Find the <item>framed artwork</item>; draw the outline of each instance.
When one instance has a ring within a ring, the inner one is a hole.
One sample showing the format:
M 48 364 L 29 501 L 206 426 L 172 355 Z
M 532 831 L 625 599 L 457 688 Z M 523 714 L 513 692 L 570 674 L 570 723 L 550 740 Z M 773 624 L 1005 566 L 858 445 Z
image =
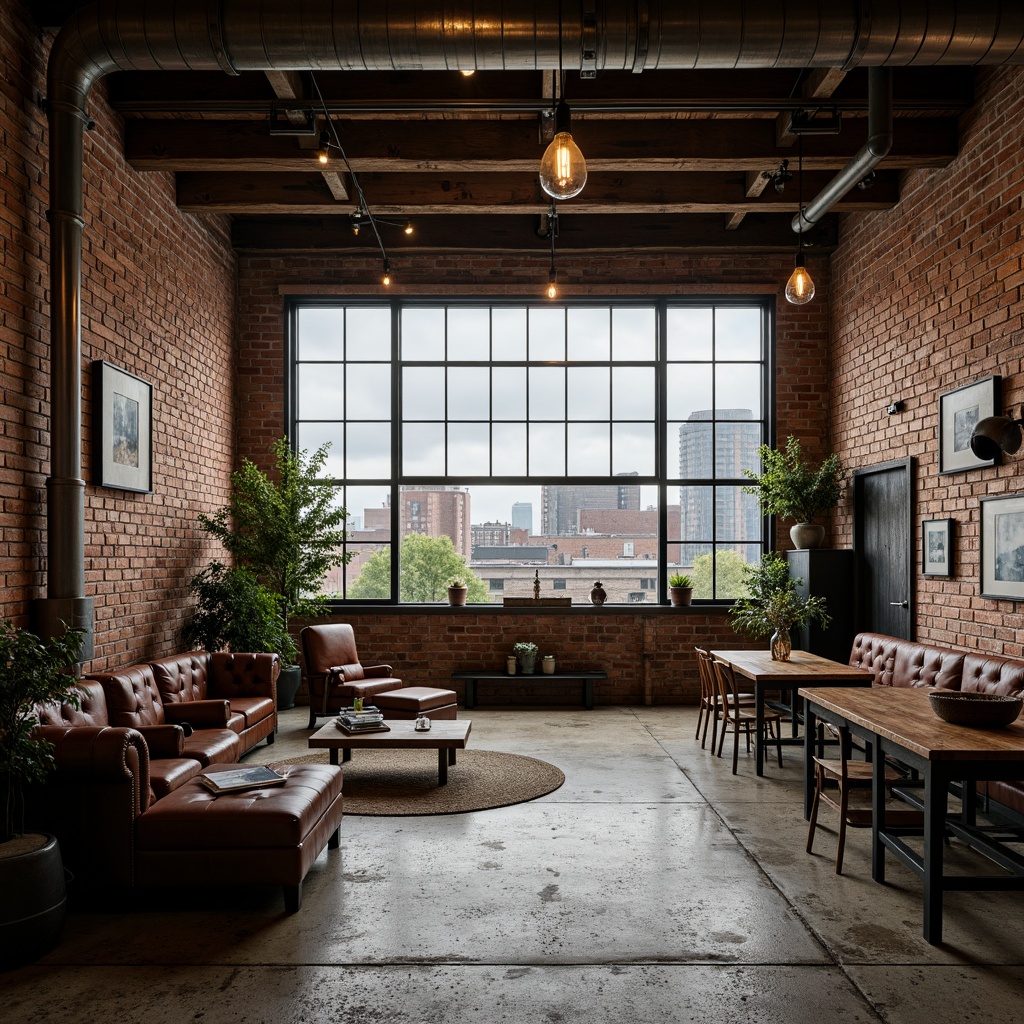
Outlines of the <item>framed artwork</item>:
M 996 498 L 981 498 L 981 596 L 1024 601 L 1024 493 Z
M 953 556 L 952 544 L 953 538 L 953 518 L 924 520 L 922 526 L 922 574 L 928 576 L 952 576 Z
M 148 493 L 152 492 L 152 385 L 104 361 L 95 361 L 93 365 L 94 379 L 94 479 L 100 486 Z
M 992 376 L 972 383 L 941 395 L 939 399 L 939 474 L 958 472 L 994 465 L 998 459 L 983 460 L 976 457 L 970 448 L 970 439 L 973 429 L 981 419 L 998 414 L 1001 410 L 1001 376 Z

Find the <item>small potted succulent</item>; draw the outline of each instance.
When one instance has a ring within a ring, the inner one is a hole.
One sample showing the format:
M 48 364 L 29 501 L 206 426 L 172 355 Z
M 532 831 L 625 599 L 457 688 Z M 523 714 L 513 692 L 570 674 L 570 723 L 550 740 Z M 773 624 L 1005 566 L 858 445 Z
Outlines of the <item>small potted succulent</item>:
M 693 582 L 690 576 L 679 573 L 675 573 L 669 576 L 669 591 L 671 603 L 673 607 L 687 606 L 691 604 L 693 593 Z
M 451 606 L 463 606 L 467 603 L 468 585 L 466 578 L 460 575 L 454 575 L 448 578 L 447 583 L 448 601 Z
M 513 650 L 516 656 L 522 674 L 533 674 L 535 670 L 535 663 L 539 648 L 535 643 L 529 642 L 518 642 L 513 645 Z

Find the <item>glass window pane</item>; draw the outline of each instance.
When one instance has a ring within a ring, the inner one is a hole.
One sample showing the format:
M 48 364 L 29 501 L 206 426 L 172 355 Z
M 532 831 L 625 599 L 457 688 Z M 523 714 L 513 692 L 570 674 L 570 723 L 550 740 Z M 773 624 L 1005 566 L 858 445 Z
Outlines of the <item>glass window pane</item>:
M 445 445 L 444 424 L 440 423 L 407 422 L 402 424 L 402 475 L 443 476 L 445 471 Z
M 560 423 L 534 423 L 529 425 L 529 474 L 535 476 L 557 476 L 565 474 L 565 425 Z
M 485 476 L 490 474 L 490 446 L 489 425 L 485 423 L 450 423 L 448 430 L 448 454 L 447 475 L 478 476 Z
M 529 415 L 532 420 L 561 420 L 565 418 L 565 369 L 561 367 L 530 367 L 529 372 Z
M 346 316 L 346 337 L 345 356 L 349 361 L 391 360 L 391 307 L 361 307 L 355 306 L 348 308 Z
M 603 361 L 610 359 L 610 327 L 611 323 L 610 308 L 606 307 L 590 308 L 580 308 L 570 307 L 567 312 L 568 360 Z
M 445 358 L 445 312 L 443 308 L 407 308 L 402 311 L 400 322 L 401 355 L 404 360 L 419 360 L 440 361 Z
M 296 351 L 299 360 L 340 360 L 344 358 L 344 312 L 343 308 L 299 307 L 297 316 L 298 322 Z
M 713 505 L 714 496 L 712 487 L 686 485 L 679 488 L 679 496 L 681 529 L 680 540 L 694 542 L 701 541 L 710 543 L 713 539 L 714 520 Z
M 739 418 L 737 411 L 741 410 L 759 418 L 761 414 L 761 364 L 731 364 L 717 366 L 715 375 L 716 389 L 715 407 L 719 418 Z
M 405 367 L 402 371 L 402 411 L 403 419 L 430 419 L 443 420 L 445 416 L 445 375 L 443 367 Z
M 610 432 L 608 424 L 570 423 L 568 427 L 568 474 L 577 476 L 592 475 L 607 475 L 610 470 Z
M 613 378 L 613 419 L 653 420 L 655 413 L 655 375 L 653 367 L 615 367 L 612 372 Z
M 708 413 L 707 418 L 701 419 L 694 418 L 681 423 L 672 423 L 668 424 L 667 449 L 667 463 L 669 475 L 676 475 L 680 478 L 701 479 L 711 479 L 714 474 L 713 424 Z
M 756 495 L 743 493 L 742 486 L 721 486 L 715 488 L 717 539 L 722 542 L 749 541 L 759 542 L 761 538 L 762 519 Z
M 373 363 L 357 364 L 348 365 L 346 375 L 346 416 L 351 419 L 391 420 L 391 364 Z
M 340 423 L 307 423 L 299 422 L 297 433 L 297 444 L 300 450 L 305 450 L 311 455 L 325 443 L 329 443 L 328 456 L 323 471 L 327 479 L 344 479 L 344 444 L 345 426 Z
M 386 601 L 391 599 L 390 567 L 391 563 L 391 544 L 378 544 L 376 545 L 350 545 L 347 549 L 353 557 L 345 568 L 344 578 L 345 598 L 351 600 L 369 600 Z
M 451 308 L 448 312 L 448 344 L 447 359 L 453 361 L 487 361 L 490 356 L 490 310 L 486 307 L 474 308 Z
M 492 399 L 493 405 L 492 418 L 496 420 L 525 420 L 527 407 L 526 402 L 526 367 L 495 367 L 492 371 L 493 392 Z
M 298 369 L 298 417 L 304 420 L 316 420 L 343 419 L 345 414 L 343 403 L 344 368 L 343 364 L 299 364 Z
M 391 540 L 391 511 L 389 505 L 390 489 L 383 485 L 360 487 L 347 486 L 344 490 L 344 505 L 348 514 L 346 525 L 349 541 L 367 543 L 387 541 Z
M 721 479 L 741 479 L 744 470 L 759 472 L 760 461 L 756 452 L 761 442 L 761 423 L 758 419 L 747 422 L 727 422 L 715 424 L 716 459 L 715 476 Z
M 525 476 L 527 472 L 526 445 L 526 423 L 496 423 L 492 425 L 493 472 L 495 476 Z M 474 505 L 474 517 L 477 509 Z
M 564 360 L 566 351 L 565 344 L 565 308 L 534 308 L 529 310 L 529 357 L 530 361 Z
M 715 314 L 715 358 L 719 360 L 760 360 L 762 356 L 762 313 L 758 307 L 720 307 Z
M 448 384 L 448 417 L 452 420 L 487 420 L 490 416 L 490 377 L 488 367 L 450 367 L 447 372 Z
M 613 427 L 612 470 L 613 474 L 636 473 L 645 476 L 654 475 L 655 469 L 654 424 L 642 423 L 614 423 Z
M 346 432 L 346 479 L 391 479 L 391 442 L 390 423 L 348 422 Z
M 570 367 L 567 371 L 568 394 L 567 403 L 567 418 L 571 420 L 608 420 L 610 409 L 610 370 L 604 367 Z
M 666 405 L 668 419 L 688 419 L 694 412 L 711 410 L 713 406 L 712 375 L 712 363 L 702 364 L 669 364 L 666 369 L 667 376 Z
M 526 360 L 527 312 L 525 307 L 503 307 L 499 306 L 492 309 L 492 359 L 497 360 L 514 360 L 519 361 Z
M 667 329 L 666 352 L 668 360 L 710 360 L 713 356 L 713 311 L 711 307 L 669 307 L 667 311 Z
M 612 310 L 612 355 L 614 360 L 651 360 L 655 358 L 656 319 L 654 307 L 619 307 Z

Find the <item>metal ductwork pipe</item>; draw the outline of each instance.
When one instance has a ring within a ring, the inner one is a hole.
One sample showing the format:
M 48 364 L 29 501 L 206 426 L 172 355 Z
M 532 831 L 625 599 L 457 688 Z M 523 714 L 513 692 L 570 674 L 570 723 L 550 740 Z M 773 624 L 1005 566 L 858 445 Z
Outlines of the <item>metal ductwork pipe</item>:
M 889 152 L 893 141 L 892 77 L 890 68 L 868 68 L 869 80 L 868 105 L 868 140 L 851 161 L 793 219 L 792 226 L 796 233 L 808 231 L 839 201 L 874 169 Z
M 42 631 L 61 620 L 92 625 L 92 607 L 84 596 L 84 482 L 81 478 L 81 326 L 82 138 L 89 92 L 95 80 L 114 70 L 220 70 L 232 75 L 244 70 L 514 70 L 566 68 L 588 74 L 603 70 L 929 66 L 1024 64 L 1024 4 L 1017 0 L 785 0 L 732 0 L 725 8 L 714 0 L 612 0 L 551 3 L 538 0 L 398 0 L 374 4 L 350 0 L 175 0 L 174 4 L 124 0 L 103 0 L 74 12 L 54 42 L 48 70 L 51 220 L 51 475 L 48 481 L 48 596 L 33 606 Z

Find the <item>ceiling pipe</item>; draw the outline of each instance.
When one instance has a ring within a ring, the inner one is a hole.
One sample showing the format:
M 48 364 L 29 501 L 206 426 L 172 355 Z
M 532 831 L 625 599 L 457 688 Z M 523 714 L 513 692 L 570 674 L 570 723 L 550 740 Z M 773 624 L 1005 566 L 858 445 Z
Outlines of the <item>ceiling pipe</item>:
M 63 622 L 92 629 L 92 604 L 84 595 L 84 481 L 81 476 L 81 332 L 82 156 L 87 100 L 93 83 L 114 70 L 219 70 L 232 75 L 248 70 L 510 70 L 567 69 L 644 71 L 658 69 L 855 67 L 1024 64 L 1024 7 L 1019 0 L 904 0 L 889 5 L 863 0 L 788 0 L 784 6 L 757 0 L 732 0 L 729 17 L 707 14 L 708 5 L 660 0 L 608 0 L 600 6 L 563 0 L 560 10 L 542 0 L 398 0 L 373 5 L 351 0 L 176 0 L 174 4 L 123 0 L 102 0 L 73 13 L 54 42 L 48 67 L 47 104 L 50 170 L 51 474 L 47 481 L 47 597 L 32 604 L 36 630 L 46 637 L 61 631 Z
M 838 202 L 876 167 L 890 151 L 893 141 L 893 113 L 891 68 L 868 68 L 868 140 L 853 158 L 792 220 L 793 231 L 799 234 L 809 230 Z

